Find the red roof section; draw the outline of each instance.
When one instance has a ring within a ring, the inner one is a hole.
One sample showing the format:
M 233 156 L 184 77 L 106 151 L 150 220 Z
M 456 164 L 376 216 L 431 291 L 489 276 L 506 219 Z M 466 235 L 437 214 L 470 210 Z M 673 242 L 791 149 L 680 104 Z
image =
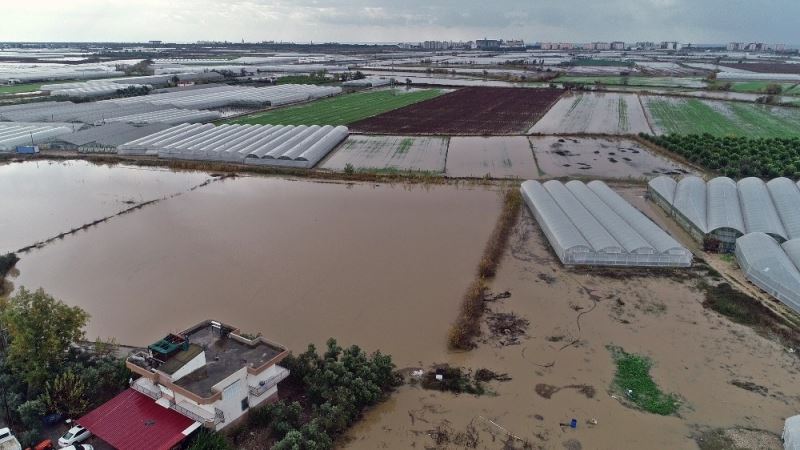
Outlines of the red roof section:
M 167 450 L 182 441 L 185 437 L 182 432 L 195 422 L 171 409 L 165 408 L 155 403 L 152 399 L 130 388 L 77 420 L 78 423 L 88 429 L 102 440 L 120 450 Z

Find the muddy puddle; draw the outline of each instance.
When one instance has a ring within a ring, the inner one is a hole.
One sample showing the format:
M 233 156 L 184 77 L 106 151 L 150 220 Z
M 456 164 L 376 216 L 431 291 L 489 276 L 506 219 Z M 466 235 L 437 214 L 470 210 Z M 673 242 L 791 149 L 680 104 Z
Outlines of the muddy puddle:
M 509 374 L 510 381 L 488 383 L 495 395 L 456 395 L 406 386 L 388 401 L 371 411 L 350 433 L 346 448 L 361 449 L 388 448 L 520 448 L 571 449 L 698 449 L 692 436 L 701 429 L 740 426 L 780 433 L 784 418 L 795 413 L 800 402 L 798 358 L 781 346 L 763 338 L 747 327 L 736 325 L 701 305 L 702 295 L 691 282 L 664 276 L 607 276 L 566 269 L 559 264 L 526 209 L 516 229 L 492 288 L 494 292 L 510 291 L 511 297 L 489 303 L 490 311 L 513 314 L 529 321 L 526 334 L 517 344 L 505 345 L 489 342 L 466 354 L 450 354 L 445 362 Z M 660 416 L 629 408 L 611 388 L 615 367 L 607 345 L 622 346 L 626 351 L 650 357 L 654 363 L 652 378 L 666 392 L 678 394 L 682 402 L 677 416 Z M 640 198 L 644 191 L 639 187 L 623 193 L 627 198 Z M 565 425 L 575 418 L 576 429 Z
M 664 175 L 677 175 L 692 173 L 688 167 L 654 153 L 637 142 L 627 139 L 612 139 L 576 137 L 530 136 L 539 168 L 546 178 L 561 177 L 575 177 L 611 179 L 644 179 Z
M 115 166 L 96 165 L 85 161 L 34 161 L 18 162 L 0 165 L 0 210 L 0 254 L 17 250 L 95 220 L 115 214 L 136 204 L 187 191 L 211 178 L 208 174 L 200 172 L 174 172 L 163 169 L 119 165 Z
M 523 136 L 508 136 L 504 137 L 451 137 L 447 155 L 446 175 L 454 177 L 483 177 L 488 175 L 493 178 L 514 178 L 529 179 L 539 177 L 539 171 L 533 156 L 531 146 L 527 138 Z
M 21 256 L 14 285 L 43 289 L 70 304 L 81 306 L 92 315 L 87 334 L 90 338 L 115 336 L 121 344 L 148 345 L 168 331 L 179 331 L 206 318 L 215 318 L 264 335 L 295 350 L 304 350 L 308 342 L 320 344 L 333 335 L 344 344 L 357 343 L 367 349 L 390 352 L 401 366 L 444 358 L 447 327 L 456 315 L 463 290 L 468 285 L 500 208 L 499 193 L 482 187 L 424 186 L 324 183 L 264 177 L 244 177 L 221 181 L 120 217 Z

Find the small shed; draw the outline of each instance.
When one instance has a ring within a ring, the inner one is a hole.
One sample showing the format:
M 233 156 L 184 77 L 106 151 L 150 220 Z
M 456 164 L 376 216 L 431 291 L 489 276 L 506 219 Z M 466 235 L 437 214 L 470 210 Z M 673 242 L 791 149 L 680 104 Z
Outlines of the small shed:
M 31 145 L 29 146 L 17 146 L 16 149 L 16 153 L 19 154 L 32 154 L 39 153 L 39 147 L 36 145 Z

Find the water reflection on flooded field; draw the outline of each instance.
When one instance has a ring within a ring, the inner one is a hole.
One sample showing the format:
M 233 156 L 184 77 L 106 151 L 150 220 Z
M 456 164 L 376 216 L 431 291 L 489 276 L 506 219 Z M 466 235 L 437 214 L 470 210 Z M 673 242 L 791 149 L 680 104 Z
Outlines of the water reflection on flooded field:
M 122 343 L 138 345 L 150 343 L 169 330 L 177 331 L 203 319 L 214 318 L 238 325 L 244 331 L 257 332 L 300 351 L 309 342 L 321 343 L 332 335 L 344 342 L 392 353 L 400 366 L 438 359 L 446 352 L 444 343 L 449 322 L 455 317 L 462 293 L 472 277 L 482 249 L 499 212 L 499 194 L 484 188 L 445 186 L 417 187 L 364 184 L 320 183 L 273 178 L 249 177 L 222 181 L 129 214 L 24 255 L 18 266 L 20 276 L 12 281 L 16 286 L 41 287 L 67 303 L 81 306 L 92 315 L 87 336 L 114 336 Z
M 16 250 L 101 218 L 115 214 L 136 204 L 185 191 L 211 178 L 206 172 L 173 172 L 166 169 L 118 165 L 114 166 L 97 165 L 84 161 L 44 161 L 11 162 L 0 167 L 0 254 Z

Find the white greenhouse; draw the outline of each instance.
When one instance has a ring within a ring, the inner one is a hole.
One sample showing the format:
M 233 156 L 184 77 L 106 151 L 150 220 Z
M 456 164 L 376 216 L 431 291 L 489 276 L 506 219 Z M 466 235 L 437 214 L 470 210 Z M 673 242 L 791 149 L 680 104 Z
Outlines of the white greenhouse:
M 564 184 L 554 180 L 543 183 L 531 180 L 523 183 L 521 189 L 525 201 L 560 260 L 566 265 L 656 266 L 667 267 L 687 267 L 691 265 L 692 254 L 653 222 L 612 190 L 604 182 L 594 181 L 587 184 L 574 180 Z
M 310 168 L 314 166 L 348 136 L 349 132 L 345 126 L 327 126 L 239 125 L 184 124 L 119 146 L 117 151 L 121 154 L 156 155 L 161 158 L 236 162 L 257 165 L 267 165 L 306 168 Z
M 763 290 L 779 300 L 796 312 L 800 313 L 800 258 L 800 239 L 789 240 L 780 245 L 775 239 L 763 232 L 753 232 L 740 237 L 736 242 L 736 257 L 739 265 L 748 279 Z
M 45 143 L 54 138 L 72 133 L 74 130 L 70 124 L 48 123 L 28 123 L 0 122 L 0 153 L 7 153 L 14 152 L 18 146 L 24 146 L 39 145 Z
M 684 177 L 678 182 L 669 177 L 661 176 L 650 181 L 648 187 L 649 196 L 666 211 L 696 239 L 710 248 L 725 252 L 734 251 L 736 239 L 748 233 L 761 232 L 768 234 L 780 243 L 800 236 L 800 190 L 794 182 L 785 178 L 776 178 L 766 183 L 758 178 L 746 178 L 736 182 L 726 177 L 718 177 L 706 182 L 695 176 Z

